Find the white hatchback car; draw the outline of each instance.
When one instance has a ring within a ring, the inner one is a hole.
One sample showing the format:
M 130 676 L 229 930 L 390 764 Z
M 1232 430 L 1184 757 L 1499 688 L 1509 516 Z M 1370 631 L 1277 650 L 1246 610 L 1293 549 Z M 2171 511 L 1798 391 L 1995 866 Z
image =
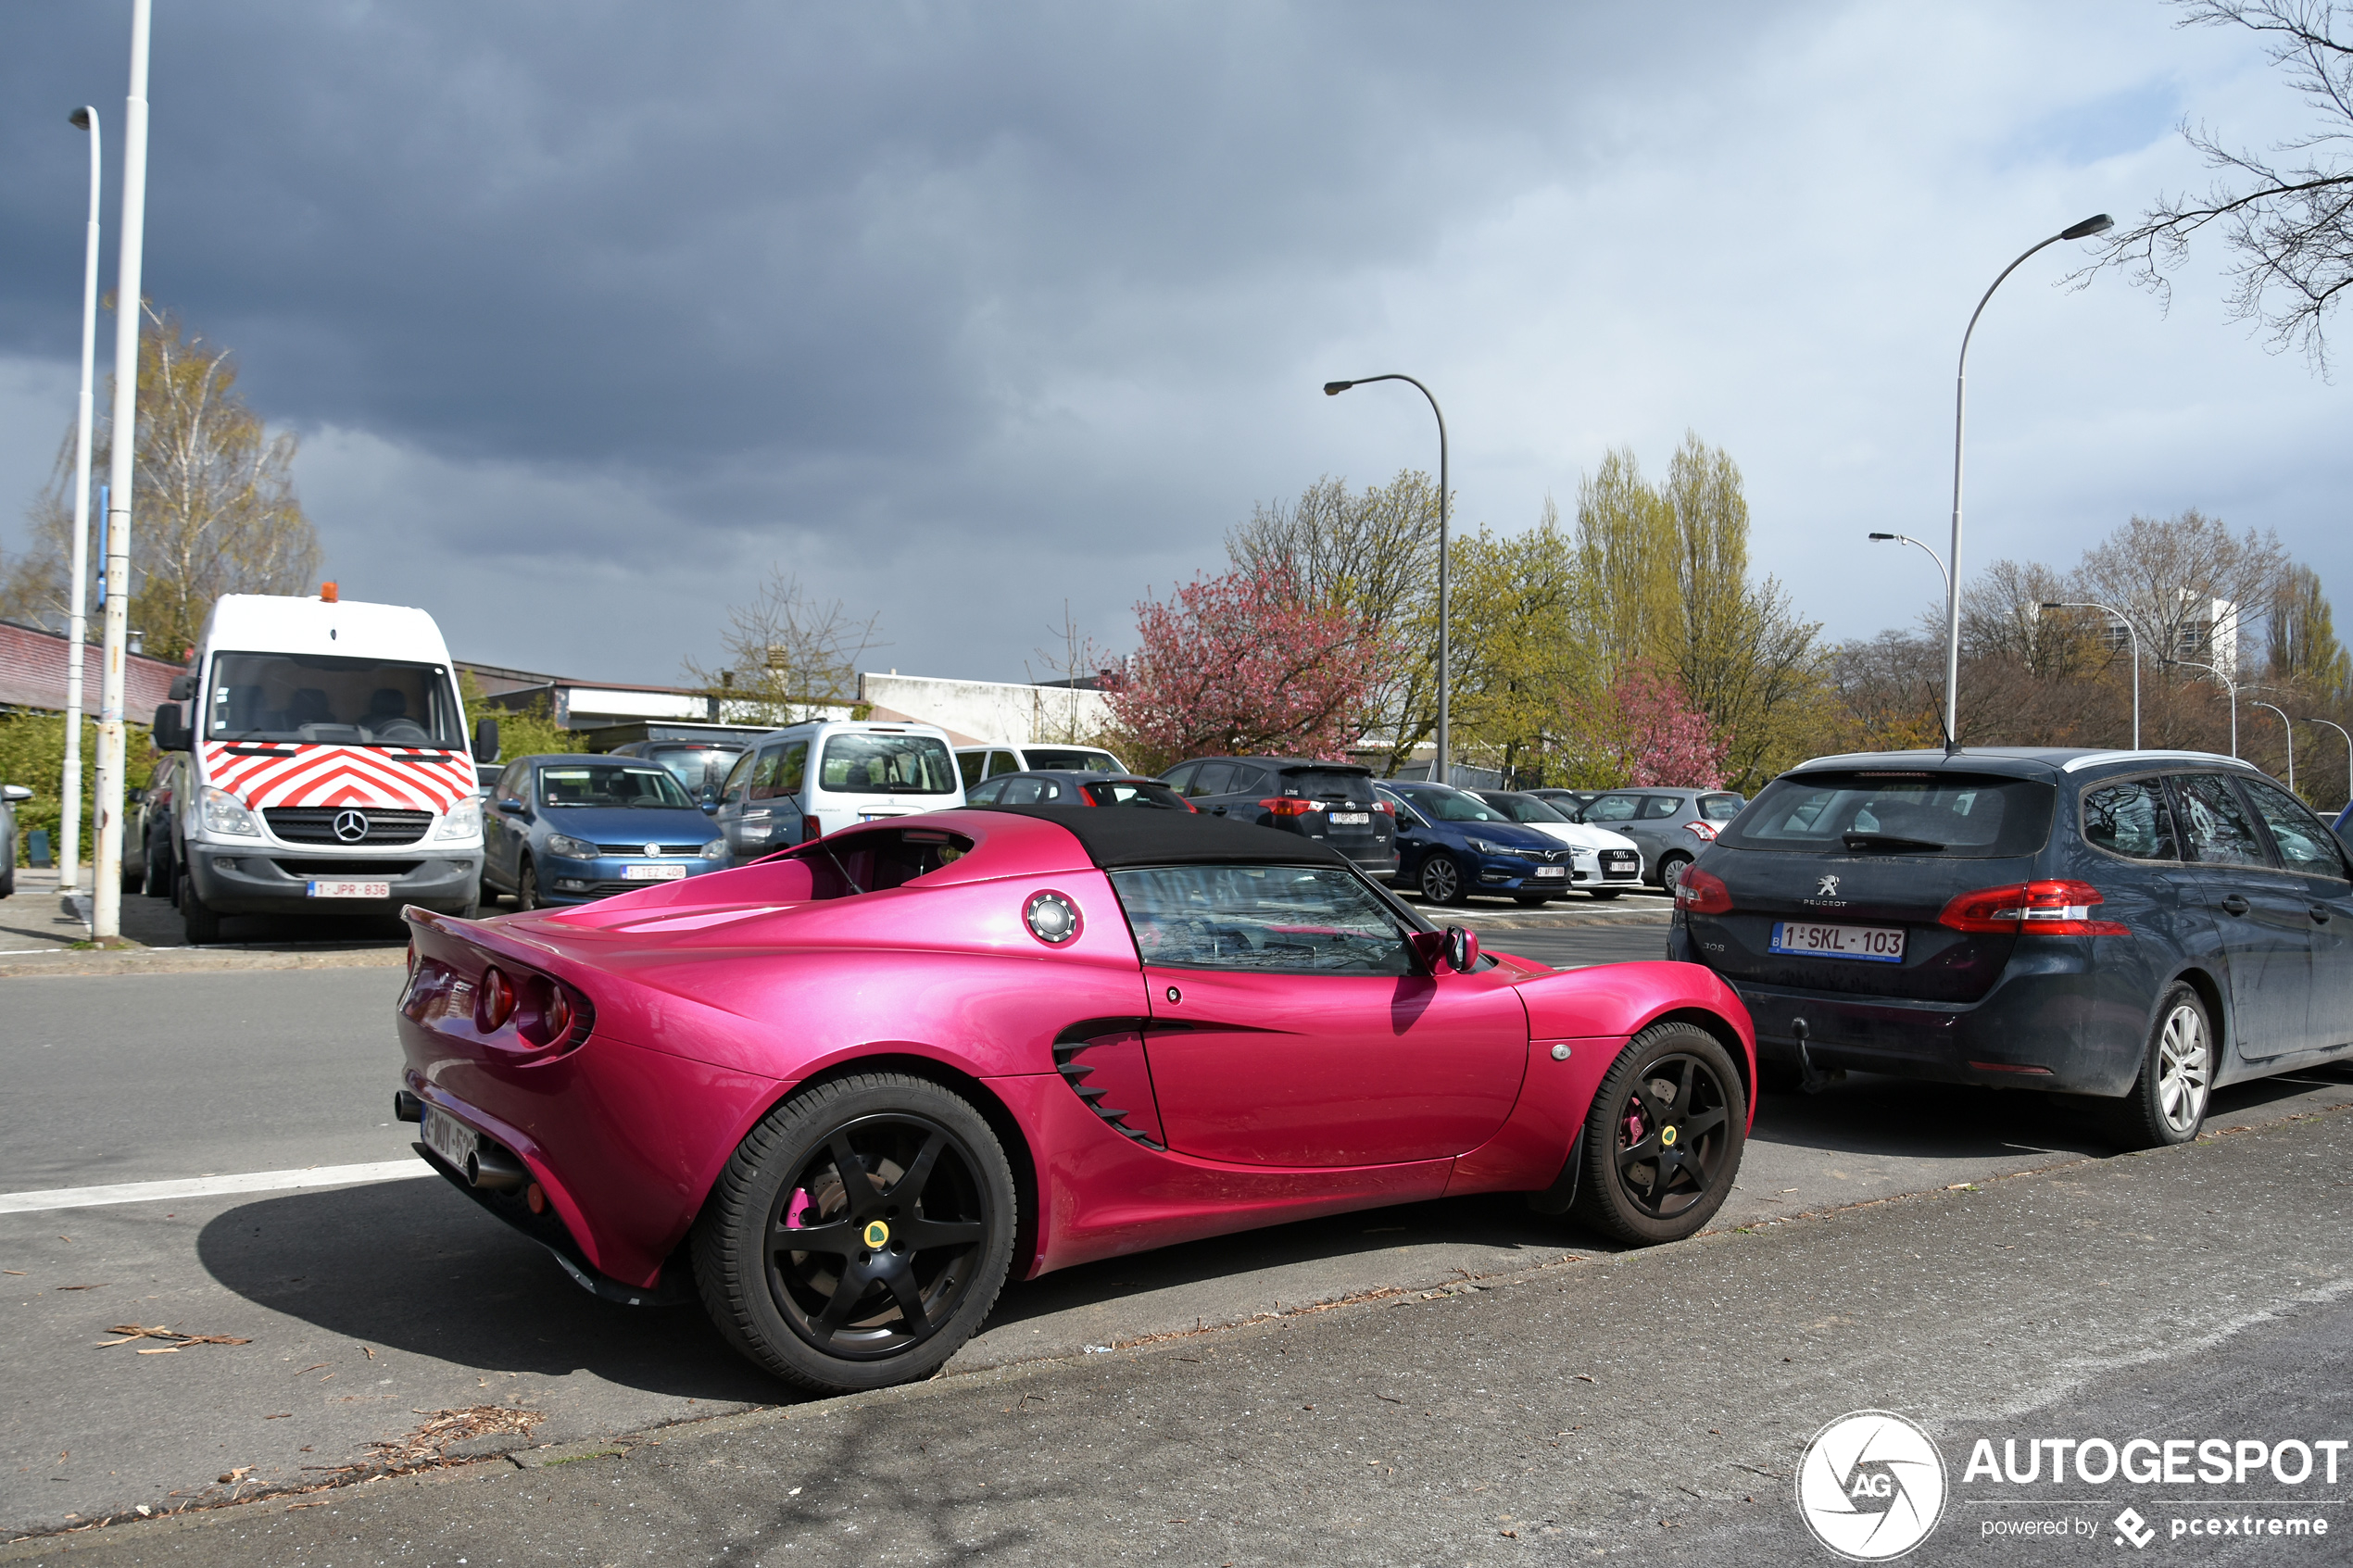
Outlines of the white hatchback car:
M 1573 884 L 1600 899 L 1614 899 L 1622 892 L 1642 887 L 1642 857 L 1639 846 L 1630 838 L 1607 830 L 1574 822 L 1549 803 L 1526 793 L 1481 789 L 1471 793 L 1514 822 L 1534 828 L 1571 847 Z

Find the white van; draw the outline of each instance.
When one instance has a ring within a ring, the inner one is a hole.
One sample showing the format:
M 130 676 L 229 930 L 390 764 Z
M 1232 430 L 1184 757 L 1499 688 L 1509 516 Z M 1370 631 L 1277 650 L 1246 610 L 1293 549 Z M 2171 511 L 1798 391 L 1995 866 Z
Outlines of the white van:
M 988 745 L 959 747 L 955 753 L 963 787 L 968 789 L 989 776 L 1029 771 L 1055 771 L 1127 774 L 1128 771 L 1115 756 L 1099 747 L 1078 745 L 1000 742 Z
M 409 904 L 471 917 L 477 908 L 484 846 L 474 759 L 496 758 L 497 724 L 484 719 L 469 746 L 453 664 L 434 621 L 422 608 L 340 601 L 329 583 L 319 597 L 226 595 L 215 604 L 188 671 L 175 679 L 152 731 L 157 750 L 184 752 L 161 884 L 171 888 L 191 943 L 217 942 L 223 914 L 395 911 Z
M 729 771 L 714 815 L 736 864 L 863 822 L 961 807 L 966 800 L 946 734 L 934 726 L 907 722 L 817 720 L 763 734 Z

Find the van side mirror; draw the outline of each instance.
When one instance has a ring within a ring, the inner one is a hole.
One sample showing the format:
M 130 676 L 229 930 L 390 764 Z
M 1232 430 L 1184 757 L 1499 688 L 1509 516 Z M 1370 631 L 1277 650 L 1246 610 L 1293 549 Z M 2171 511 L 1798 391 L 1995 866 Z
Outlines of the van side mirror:
M 479 762 L 497 762 L 500 748 L 498 725 L 497 720 L 485 717 L 478 721 L 474 730 L 472 747 L 472 758 Z
M 157 708 L 151 731 L 152 745 L 159 751 L 187 751 L 191 749 L 190 737 L 180 709 L 176 704 L 167 703 Z
M 176 703 L 190 700 L 196 695 L 195 679 L 194 673 L 182 673 L 173 678 L 168 690 L 168 699 Z

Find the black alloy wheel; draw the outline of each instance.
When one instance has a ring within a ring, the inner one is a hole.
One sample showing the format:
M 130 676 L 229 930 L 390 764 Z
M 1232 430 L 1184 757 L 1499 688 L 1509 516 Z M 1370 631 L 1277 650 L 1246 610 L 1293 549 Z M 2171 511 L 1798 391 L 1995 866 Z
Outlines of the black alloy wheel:
M 515 897 L 518 909 L 528 911 L 543 907 L 540 896 L 538 878 L 535 864 L 527 856 L 522 859 L 518 872 Z
M 1646 1244 L 1680 1239 L 1698 1231 L 1719 1209 L 1731 1189 L 1744 1148 L 1748 1107 L 1741 1079 L 1728 1052 L 1716 1036 L 1693 1023 L 1667 1021 L 1636 1035 L 1604 1076 L 1584 1125 L 1576 1216 L 1586 1223 L 1629 1243 Z
M 1009 1272 L 1017 1206 L 1010 1167 L 990 1126 L 968 1102 L 939 1085 L 900 1074 L 875 1073 L 837 1080 L 785 1102 L 748 1135 L 718 1182 L 694 1236 L 695 1270 L 706 1305 L 724 1337 L 749 1359 L 799 1387 L 825 1393 L 874 1388 L 927 1375 L 955 1353 L 986 1318 Z
M 1419 870 L 1417 880 L 1421 896 L 1427 902 L 1441 906 L 1451 906 L 1462 903 L 1466 896 L 1466 880 L 1459 865 L 1449 854 L 1434 851 L 1425 859 Z

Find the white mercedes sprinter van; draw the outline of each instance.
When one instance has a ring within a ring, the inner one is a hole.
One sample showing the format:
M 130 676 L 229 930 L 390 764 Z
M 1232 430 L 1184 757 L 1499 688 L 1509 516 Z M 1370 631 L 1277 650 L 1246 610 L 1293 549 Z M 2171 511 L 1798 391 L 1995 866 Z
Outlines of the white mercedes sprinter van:
M 961 807 L 965 803 L 963 785 L 945 732 L 932 726 L 908 722 L 819 721 L 784 728 L 763 735 L 738 760 L 726 778 L 715 815 L 735 865 L 862 822 Z
M 422 608 L 340 601 L 330 583 L 318 597 L 225 595 L 213 608 L 188 671 L 175 679 L 152 731 L 157 749 L 189 754 L 172 816 L 168 879 L 192 944 L 219 941 L 223 914 L 395 911 L 409 904 L 471 917 L 477 908 L 484 845 L 473 761 L 496 759 L 497 724 L 484 719 L 469 746 L 453 665 L 434 621 Z

